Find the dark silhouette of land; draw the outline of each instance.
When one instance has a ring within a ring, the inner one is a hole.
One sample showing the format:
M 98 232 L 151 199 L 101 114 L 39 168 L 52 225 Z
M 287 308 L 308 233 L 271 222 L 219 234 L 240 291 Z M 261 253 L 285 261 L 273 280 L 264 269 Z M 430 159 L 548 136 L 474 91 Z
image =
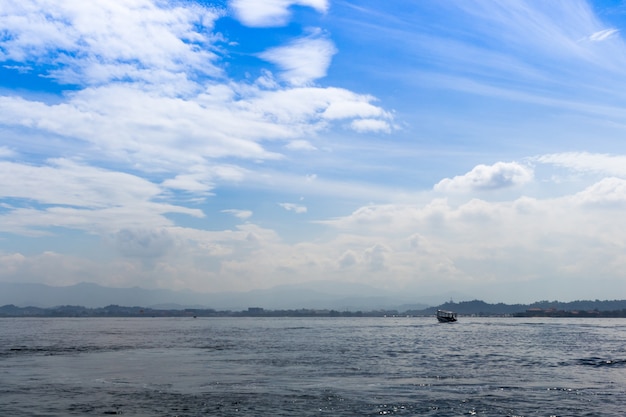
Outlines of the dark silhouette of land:
M 530 304 L 515 304 L 511 305 L 502 303 L 492 304 L 477 300 L 456 303 L 451 301 L 440 305 L 419 310 L 404 310 L 341 311 L 332 309 L 277 309 L 273 310 L 256 307 L 251 307 L 242 311 L 220 310 L 205 308 L 169 309 L 149 308 L 136 306 L 130 307 L 115 305 L 97 308 L 68 305 L 48 308 L 34 307 L 18 307 L 14 305 L 7 305 L 0 307 L 0 317 L 378 317 L 401 316 L 433 316 L 438 308 L 454 311 L 463 316 L 494 317 L 498 316 L 517 317 L 626 317 L 626 300 L 599 301 L 583 300 L 569 302 L 541 301 Z

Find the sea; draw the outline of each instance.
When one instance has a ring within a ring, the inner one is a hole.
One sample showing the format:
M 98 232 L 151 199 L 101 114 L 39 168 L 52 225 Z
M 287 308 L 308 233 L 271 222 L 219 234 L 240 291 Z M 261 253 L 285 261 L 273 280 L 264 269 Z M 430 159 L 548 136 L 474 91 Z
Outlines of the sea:
M 0 318 L 0 416 L 10 416 L 310 416 L 623 416 L 626 412 L 626 319 L 574 318 L 483 318 L 461 317 L 457 323 L 437 323 L 435 317 L 323 318 L 141 318 Z

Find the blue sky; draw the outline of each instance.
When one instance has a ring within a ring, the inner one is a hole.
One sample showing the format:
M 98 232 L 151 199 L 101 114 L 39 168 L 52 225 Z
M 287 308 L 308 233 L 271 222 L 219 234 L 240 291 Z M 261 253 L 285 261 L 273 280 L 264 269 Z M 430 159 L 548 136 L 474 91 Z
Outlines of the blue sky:
M 141 0 L 76 2 L 69 0 L 11 0 L 0 3 L 0 281 L 67 285 L 85 281 L 109 286 L 184 289 L 206 292 L 239 291 L 319 280 L 361 283 L 425 296 L 453 291 L 489 301 L 525 302 L 543 299 L 626 298 L 626 145 L 626 43 L 626 4 L 622 1 L 433 1 L 405 2 L 300 0 L 164 1 Z

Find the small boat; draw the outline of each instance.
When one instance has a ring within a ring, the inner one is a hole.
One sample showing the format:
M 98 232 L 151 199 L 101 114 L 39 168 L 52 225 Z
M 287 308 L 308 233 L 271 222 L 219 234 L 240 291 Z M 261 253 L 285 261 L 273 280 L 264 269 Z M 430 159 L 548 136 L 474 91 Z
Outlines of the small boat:
M 457 313 L 449 311 L 443 310 L 437 310 L 436 316 L 439 322 L 441 323 L 452 322 L 456 322 L 457 320 Z

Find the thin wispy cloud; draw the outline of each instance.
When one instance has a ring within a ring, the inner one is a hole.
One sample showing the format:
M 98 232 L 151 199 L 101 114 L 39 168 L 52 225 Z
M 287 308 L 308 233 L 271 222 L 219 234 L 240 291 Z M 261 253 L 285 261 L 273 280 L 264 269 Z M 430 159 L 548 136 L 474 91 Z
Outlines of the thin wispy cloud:
M 249 219 L 253 214 L 253 212 L 249 210 L 231 209 L 225 209 L 227 210 L 222 210 L 222 212 L 231 214 L 236 217 L 243 220 Z
M 5 146 L 1 146 L 0 149 L 0 158 L 6 158 L 10 157 L 15 156 L 15 152 L 7 147 Z
M 290 142 L 286 145 L 287 148 L 291 150 L 312 151 L 316 150 L 318 149 L 309 142 L 305 140 L 295 140 Z
M 626 155 L 595 154 L 587 152 L 566 152 L 557 154 L 548 154 L 535 157 L 530 159 L 540 163 L 549 164 L 570 169 L 576 171 L 589 172 L 589 171 L 611 176 L 615 176 L 626 177 Z
M 619 30 L 617 29 L 606 29 L 594 33 L 588 37 L 588 39 L 595 42 L 599 42 L 604 41 L 618 34 Z
M 263 59 L 276 64 L 282 71 L 280 76 L 289 83 L 296 86 L 305 85 L 325 76 L 333 55 L 337 52 L 332 42 L 323 36 L 314 35 L 292 41 L 291 43 L 285 46 L 276 47 L 263 52 L 258 56 Z
M 279 203 L 279 205 L 283 208 L 288 211 L 292 211 L 295 213 L 299 214 L 303 214 L 307 212 L 308 211 L 306 206 L 301 205 L 292 203 Z

